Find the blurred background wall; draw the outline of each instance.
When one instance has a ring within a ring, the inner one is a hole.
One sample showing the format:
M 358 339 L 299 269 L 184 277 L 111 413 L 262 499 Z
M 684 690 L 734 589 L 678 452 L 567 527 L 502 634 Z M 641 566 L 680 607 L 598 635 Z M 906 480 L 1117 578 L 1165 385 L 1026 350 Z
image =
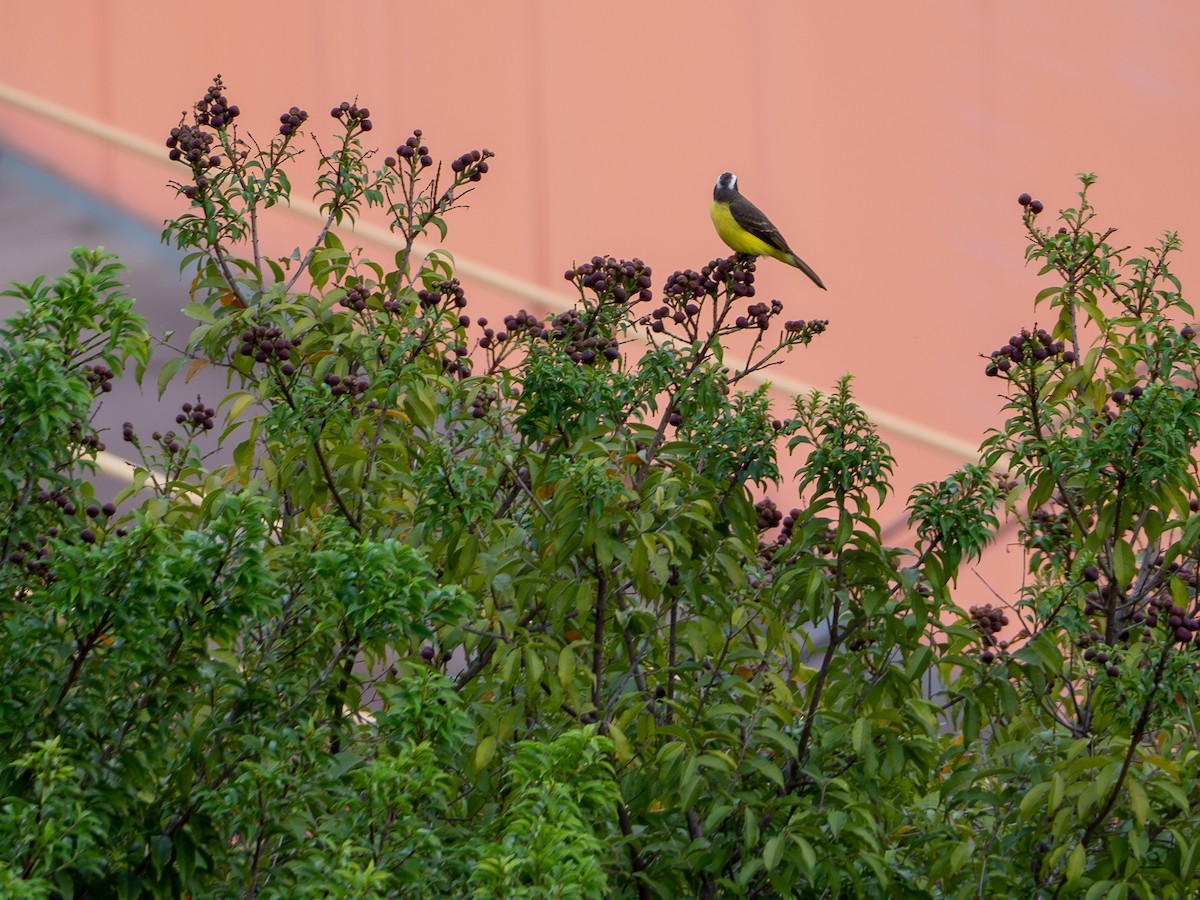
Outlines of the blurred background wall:
M 757 300 L 782 299 L 786 318 L 829 318 L 830 331 L 771 374 L 779 388 L 827 387 L 848 371 L 897 456 L 900 500 L 914 483 L 941 477 L 967 459 L 998 415 L 997 382 L 986 379 L 980 357 L 1035 320 L 1036 273 L 1025 269 L 1018 193 L 1029 190 L 1052 214 L 1075 201 L 1077 171 L 1096 171 L 1100 223 L 1120 226 L 1116 239 L 1140 249 L 1167 229 L 1180 231 L 1186 248 L 1177 272 L 1187 285 L 1200 264 L 1188 241 L 1200 231 L 1195 144 L 1200 110 L 1200 9 L 1188 1 L 1100 2 L 749 3 L 515 0 L 490 4 L 369 0 L 340 5 L 294 0 L 211 5 L 132 0 L 45 0 L 4 6 L 5 50 L 0 56 L 0 147 L 16 162 L 0 168 L 0 212 L 8 245 L 0 250 L 0 280 L 30 278 L 77 243 L 116 245 L 171 274 L 137 286 L 144 312 L 167 327 L 187 298 L 177 274 L 128 234 L 140 222 L 143 245 L 183 206 L 164 185 L 173 175 L 162 140 L 219 72 L 246 128 L 268 136 L 291 104 L 306 108 L 317 137 L 333 134 L 328 108 L 345 99 L 370 107 L 382 156 L 419 126 L 436 158 L 486 146 L 498 155 L 467 210 L 453 214 L 447 245 L 460 261 L 473 312 L 496 314 L 568 301 L 562 270 L 597 253 L 642 258 L 654 267 L 656 288 L 673 269 L 696 268 L 724 253 L 706 214 L 715 176 L 729 169 L 830 287 L 821 293 L 797 271 L 767 260 L 760 265 Z M 980 571 L 998 589 L 1018 583 L 1021 562 L 1002 539 Z M 273 249 L 282 254 L 316 233 L 312 222 L 293 215 L 279 219 Z M 962 603 L 992 600 L 984 582 L 970 577 Z M 894 533 L 904 524 L 903 502 L 892 503 L 881 516 Z M 49 205 L 73 208 L 70 228 Z

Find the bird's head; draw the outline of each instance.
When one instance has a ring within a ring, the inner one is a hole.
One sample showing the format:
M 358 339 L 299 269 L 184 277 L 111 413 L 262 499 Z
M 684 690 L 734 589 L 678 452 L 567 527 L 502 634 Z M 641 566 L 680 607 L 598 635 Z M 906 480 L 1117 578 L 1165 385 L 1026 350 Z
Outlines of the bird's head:
M 727 195 L 737 191 L 737 177 L 732 173 L 727 172 L 720 175 L 717 180 L 714 190 L 714 199 L 721 199 L 722 195 Z

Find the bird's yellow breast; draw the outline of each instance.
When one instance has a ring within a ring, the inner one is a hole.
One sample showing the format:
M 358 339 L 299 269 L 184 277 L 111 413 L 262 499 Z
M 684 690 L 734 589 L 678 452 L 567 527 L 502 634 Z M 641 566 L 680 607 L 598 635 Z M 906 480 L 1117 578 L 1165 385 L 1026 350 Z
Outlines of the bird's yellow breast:
M 728 203 L 714 201 L 710 211 L 712 220 L 719 236 L 735 252 L 753 256 L 770 256 L 779 258 L 780 251 L 752 234 L 738 224 L 733 217 Z

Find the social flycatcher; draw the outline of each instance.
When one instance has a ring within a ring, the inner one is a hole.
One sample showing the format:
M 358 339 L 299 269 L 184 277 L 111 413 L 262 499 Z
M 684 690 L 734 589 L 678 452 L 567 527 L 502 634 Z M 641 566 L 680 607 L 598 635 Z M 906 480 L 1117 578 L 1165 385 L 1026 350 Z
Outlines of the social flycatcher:
M 714 190 L 711 216 L 719 237 L 735 252 L 749 256 L 769 256 L 800 269 L 820 288 L 826 289 L 821 280 L 809 266 L 791 251 L 781 233 L 759 209 L 741 195 L 737 187 L 737 177 L 731 173 L 724 173 L 718 178 Z

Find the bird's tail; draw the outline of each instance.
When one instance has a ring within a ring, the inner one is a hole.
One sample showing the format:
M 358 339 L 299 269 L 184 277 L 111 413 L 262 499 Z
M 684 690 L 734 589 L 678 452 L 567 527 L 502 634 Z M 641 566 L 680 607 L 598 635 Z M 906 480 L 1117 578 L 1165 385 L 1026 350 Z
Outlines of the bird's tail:
M 824 290 L 827 290 L 820 278 L 810 266 L 793 253 L 789 255 L 789 263 L 799 269 L 805 274 L 819 287 Z

